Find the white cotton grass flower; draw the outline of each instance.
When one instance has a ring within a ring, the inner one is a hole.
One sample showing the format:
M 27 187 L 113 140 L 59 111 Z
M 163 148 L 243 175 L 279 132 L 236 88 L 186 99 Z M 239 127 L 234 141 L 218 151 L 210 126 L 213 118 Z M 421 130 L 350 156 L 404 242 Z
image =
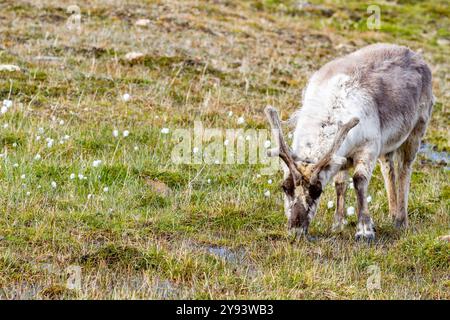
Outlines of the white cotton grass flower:
M 124 130 L 123 133 L 123 137 L 128 137 L 130 133 L 128 130 Z
M 60 125 L 64 125 L 65 123 L 65 121 L 61 119 L 59 122 Z
M 138 151 L 139 149 L 139 147 L 138 146 L 134 146 L 134 151 Z
M 13 166 L 15 168 L 19 167 L 19 164 L 18 163 L 14 163 Z
M 261 178 L 261 174 L 257 174 L 256 176 L 257 178 Z
M 245 120 L 243 116 L 239 117 L 237 120 L 237 124 L 244 124 L 245 122 Z
M 347 210 L 347 216 L 353 216 L 355 213 L 355 208 L 353 207 L 348 207 Z
M 252 137 L 249 135 L 248 134 L 245 138 L 246 141 L 250 141 Z
M 8 123 L 4 123 L 3 126 L 4 130 L 5 129 L 9 127 L 9 124 Z
M 39 141 L 41 138 L 41 136 L 39 135 L 36 136 L 36 141 Z
M 76 176 L 75 173 L 71 173 L 69 177 L 70 179 L 71 180 L 75 179 Z
M 26 191 L 26 196 L 30 196 L 31 194 L 31 192 L 29 190 L 27 193 Z
M 68 135 L 64 135 L 63 139 L 67 141 L 68 140 L 70 139 L 70 136 Z
M 131 98 L 130 94 L 126 93 L 122 95 L 122 99 L 124 102 L 128 102 Z
M 351 189 L 354 189 L 354 184 L 352 181 L 349 185 L 350 190 Z
M 17 143 L 15 141 L 12 145 L 14 148 L 17 147 Z
M 199 148 L 198 147 L 194 147 L 193 149 L 193 153 L 196 154 L 199 150 Z
M 109 191 L 109 187 L 105 186 L 103 189 L 103 192 L 108 192 Z
M 93 196 L 93 194 L 88 194 L 87 199 L 88 197 L 88 200 L 92 198 Z
M 290 131 L 288 134 L 288 138 L 290 139 L 294 136 L 293 135 Z
M 39 185 L 38 184 L 37 189 L 41 189 L 41 185 Z
M 271 145 L 271 141 L 267 140 L 264 142 L 264 146 L 266 149 L 270 147 Z
M 225 141 L 224 139 L 224 144 L 225 146 L 229 145 L 229 141 L 227 138 Z
M 228 113 L 228 117 L 231 117 L 233 115 L 233 111 L 229 111 Z
M 38 133 L 41 134 L 45 133 L 44 132 L 44 129 L 41 127 L 38 128 Z
M 370 203 L 372 201 L 372 197 L 370 195 L 366 198 L 368 203 Z
M 169 128 L 162 128 L 161 131 L 162 134 L 168 134 L 169 132 Z
M 8 110 L 8 108 L 4 106 L 3 105 L 0 109 L 0 113 L 3 114 L 5 114 Z
M 271 194 L 269 190 L 267 190 L 264 192 L 264 196 L 266 197 L 270 197 Z
M 334 202 L 332 201 L 328 201 L 327 206 L 328 209 L 330 209 L 334 207 Z
M 207 179 L 207 183 L 210 184 L 211 183 L 211 179 Z
M 103 160 L 94 160 L 92 164 L 93 167 L 99 167 L 101 165 L 102 161 Z
M 11 106 L 12 108 L 13 102 L 13 101 L 8 99 L 4 99 L 2 105 L 2 106 L 7 108 L 8 110 Z
M 268 182 L 268 184 L 272 184 L 273 183 L 272 179 L 270 179 L 266 182 Z
M 216 165 L 220 164 L 220 161 L 216 159 L 214 162 Z
M 83 180 L 85 178 L 83 174 L 79 173 L 78 176 L 79 180 Z
M 42 158 L 40 154 L 39 153 L 35 155 L 34 160 L 38 161 L 42 159 L 40 158 Z
M 23 181 L 26 177 L 26 175 L 24 174 L 23 175 L 22 173 L 21 178 Z
M 50 138 L 46 138 L 47 143 L 47 147 L 50 148 L 52 147 L 54 143 L 54 139 Z
M 51 182 L 51 187 L 55 189 L 57 187 L 57 183 L 54 181 Z
M 115 138 L 116 136 L 116 139 L 119 135 L 119 131 L 116 129 L 114 129 L 112 133 Z

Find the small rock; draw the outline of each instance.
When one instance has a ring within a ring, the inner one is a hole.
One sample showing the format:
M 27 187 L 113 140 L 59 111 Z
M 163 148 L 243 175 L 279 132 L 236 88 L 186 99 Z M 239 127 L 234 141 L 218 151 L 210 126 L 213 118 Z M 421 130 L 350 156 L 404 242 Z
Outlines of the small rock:
M 169 186 L 168 186 L 163 182 L 157 180 L 147 179 L 146 180 L 146 184 L 151 188 L 153 192 L 158 193 L 165 196 L 170 196 L 172 192 L 172 191 Z
M 151 22 L 150 19 L 138 19 L 135 23 L 135 25 L 141 27 L 145 27 L 149 26 Z
M 2 65 L 0 65 L 0 71 L 4 71 L 13 72 L 22 70 L 19 68 L 21 67 L 15 66 L 17 65 L 4 64 Z
M 439 241 L 448 242 L 450 243 L 450 234 L 448 235 L 441 236 L 437 238 Z
M 440 46 L 446 46 L 450 44 L 450 40 L 444 38 L 441 38 L 437 39 L 437 44 Z
M 140 52 L 130 52 L 125 55 L 125 59 L 130 62 L 134 62 L 138 61 L 144 57 L 144 54 Z

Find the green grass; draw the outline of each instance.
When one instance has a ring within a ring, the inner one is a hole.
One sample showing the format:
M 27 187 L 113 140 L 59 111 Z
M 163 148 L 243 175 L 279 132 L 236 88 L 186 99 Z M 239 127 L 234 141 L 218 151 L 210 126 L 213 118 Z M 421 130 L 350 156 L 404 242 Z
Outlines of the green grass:
M 292 242 L 287 233 L 279 183 L 282 174 L 259 176 L 261 165 L 174 165 L 169 155 L 176 142 L 171 135 L 176 128 L 190 128 L 200 119 L 205 127 L 255 129 L 268 127 L 262 109 L 269 103 L 281 109 L 284 119 L 299 106 L 300 93 L 310 74 L 330 59 L 373 42 L 396 42 L 420 50 L 433 68 L 434 92 L 438 100 L 425 140 L 439 150 L 449 151 L 449 97 L 446 88 L 449 46 L 441 41 L 449 38 L 449 7 L 443 2 L 401 1 L 381 4 L 381 30 L 367 30 L 367 4 L 359 1 L 313 1 L 309 9 L 299 9 L 293 1 L 254 1 L 186 1 L 164 5 L 159 1 L 132 1 L 122 7 L 95 1 L 81 1 L 82 31 L 79 35 L 67 31 L 65 23 L 68 16 L 65 5 L 44 0 L 41 9 L 25 1 L 9 1 L 2 5 L 6 18 L 0 29 L 3 36 L 0 63 L 20 65 L 22 72 L 0 73 L 0 100 L 13 99 L 13 107 L 0 117 L 0 298 L 63 299 L 173 298 L 338 299 L 450 299 L 449 244 L 436 239 L 449 232 L 449 171 L 428 161 L 416 161 L 410 196 L 410 228 L 404 232 L 395 230 L 389 217 L 386 195 L 378 167 L 370 184 L 370 209 L 377 227 L 377 243 L 370 245 L 354 242 L 355 216 L 341 234 L 331 233 L 333 211 L 325 206 L 335 196 L 332 186 L 327 187 L 310 231 L 318 240 Z M 81 288 L 69 289 L 67 271 L 72 265 L 81 267 Z M 366 288 L 371 266 L 380 268 L 381 288 L 373 291 Z M 130 64 L 123 56 L 132 50 L 144 53 L 143 59 Z M 138 18 L 150 18 L 151 25 L 143 29 L 133 25 Z M 36 56 L 57 56 L 59 61 L 38 61 Z M 356 206 L 353 190 L 348 191 L 348 205 Z M 244 115 L 246 125 L 237 125 L 237 117 Z M 125 103 L 120 97 L 127 92 L 133 98 Z M 12 25 L 14 17 L 20 18 L 20 26 Z M 161 128 L 170 128 L 170 134 L 161 134 Z M 129 130 L 130 136 L 122 137 L 123 130 Z M 98 167 L 93 166 L 94 160 L 102 160 Z M 119 130 L 119 137 L 112 136 L 115 129 Z M 55 140 L 49 148 L 47 138 Z

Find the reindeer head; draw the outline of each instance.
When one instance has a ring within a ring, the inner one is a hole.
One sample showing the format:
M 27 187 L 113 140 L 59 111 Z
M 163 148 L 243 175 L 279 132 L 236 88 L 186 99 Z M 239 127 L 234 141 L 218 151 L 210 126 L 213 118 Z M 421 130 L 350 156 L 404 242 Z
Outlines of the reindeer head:
M 268 151 L 268 156 L 278 156 L 282 159 L 286 166 L 285 175 L 282 187 L 285 194 L 285 212 L 288 219 L 288 228 L 297 235 L 307 234 L 309 225 L 316 212 L 319 199 L 326 182 L 345 164 L 346 158 L 339 157 L 335 155 L 350 130 L 359 123 L 359 118 L 354 118 L 344 125 L 340 121 L 338 125 L 338 130 L 330 150 L 315 164 L 302 162 L 292 151 L 287 145 L 284 139 L 281 127 L 281 124 L 277 110 L 269 106 L 264 109 L 271 126 L 273 135 L 277 143 L 278 147 Z

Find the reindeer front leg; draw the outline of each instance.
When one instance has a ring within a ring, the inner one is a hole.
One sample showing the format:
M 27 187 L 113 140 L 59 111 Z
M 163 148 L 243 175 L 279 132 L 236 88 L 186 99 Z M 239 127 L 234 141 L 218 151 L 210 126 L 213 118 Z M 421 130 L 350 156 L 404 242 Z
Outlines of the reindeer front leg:
M 376 157 L 367 155 L 355 161 L 355 171 L 353 177 L 353 181 L 357 196 L 357 219 L 358 217 L 357 230 L 355 236 L 355 240 L 362 240 L 373 241 L 375 237 L 373 222 L 368 210 L 367 195 L 368 186 L 369 184 L 373 169 L 376 163 Z
M 332 226 L 332 232 L 338 232 L 342 231 L 347 222 L 345 218 L 345 197 L 347 188 L 348 170 L 343 170 L 338 172 L 334 179 L 337 200 L 336 201 L 336 208 L 334 218 L 334 222 Z

